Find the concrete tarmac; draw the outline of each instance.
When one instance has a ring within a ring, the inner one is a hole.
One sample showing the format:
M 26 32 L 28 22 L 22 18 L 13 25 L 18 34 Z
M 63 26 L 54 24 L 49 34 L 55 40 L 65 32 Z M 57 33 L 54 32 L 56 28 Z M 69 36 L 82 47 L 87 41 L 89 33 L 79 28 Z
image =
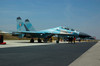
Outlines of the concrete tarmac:
M 68 66 L 100 66 L 100 40 L 99 42 L 87 51 L 81 56 Z
M 44 45 L 50 45 L 55 43 L 38 43 L 36 40 L 35 43 L 30 43 L 30 40 L 6 40 L 3 42 L 6 42 L 6 45 L 0 45 L 0 48 L 4 48 L 13 47 L 20 47 L 31 46 Z
M 69 64 L 73 64 L 73 66 L 77 66 L 72 63 L 72 62 L 78 58 L 90 48 L 93 46 L 94 47 L 96 43 L 97 42 L 86 42 L 73 44 L 69 43 L 62 43 L 58 44 L 54 43 L 41 43 L 40 44 L 40 45 L 33 45 L 35 44 L 39 44 L 40 43 L 36 43 L 32 43 L 31 45 L 26 46 L 22 46 L 24 44 L 27 45 L 25 44 L 30 44 L 30 43 L 26 41 L 27 42 L 23 42 L 19 41 L 15 43 L 16 47 L 14 46 L 10 47 L 3 47 L 7 45 L 4 45 L 0 45 L 0 46 L 4 46 L 0 48 L 0 66 L 68 66 Z M 13 45 L 14 44 L 12 41 L 11 45 Z M 20 45 L 16 45 L 18 44 L 22 44 L 20 47 Z M 7 44 L 9 46 L 9 43 Z

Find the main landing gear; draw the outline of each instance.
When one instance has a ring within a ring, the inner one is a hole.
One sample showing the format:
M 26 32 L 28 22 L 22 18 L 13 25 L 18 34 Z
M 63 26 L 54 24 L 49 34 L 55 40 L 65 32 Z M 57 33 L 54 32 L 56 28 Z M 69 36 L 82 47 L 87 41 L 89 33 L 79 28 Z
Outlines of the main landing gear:
M 32 38 L 31 37 L 30 43 L 34 43 L 34 39 Z
M 38 38 L 38 43 L 41 43 L 42 42 L 40 38 Z
M 59 35 L 58 35 L 56 43 L 59 43 L 60 38 Z
M 34 39 L 32 37 L 30 40 L 30 43 L 34 43 Z M 41 43 L 42 42 L 40 38 L 38 38 L 38 43 Z

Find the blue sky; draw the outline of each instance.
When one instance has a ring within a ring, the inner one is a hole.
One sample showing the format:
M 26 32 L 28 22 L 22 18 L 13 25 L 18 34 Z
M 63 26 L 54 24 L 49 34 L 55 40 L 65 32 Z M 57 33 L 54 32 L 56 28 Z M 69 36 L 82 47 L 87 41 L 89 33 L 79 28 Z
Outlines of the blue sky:
M 98 40 L 99 38 L 100 40 L 100 0 L 0 0 L 0 30 L 9 31 L 16 31 L 16 19 L 18 16 L 22 17 L 22 19 L 23 21 L 28 18 L 35 28 L 37 30 L 39 30 L 51 28 L 61 26 L 65 26 L 76 29 L 76 30 L 87 33 L 93 36 L 96 36 Z

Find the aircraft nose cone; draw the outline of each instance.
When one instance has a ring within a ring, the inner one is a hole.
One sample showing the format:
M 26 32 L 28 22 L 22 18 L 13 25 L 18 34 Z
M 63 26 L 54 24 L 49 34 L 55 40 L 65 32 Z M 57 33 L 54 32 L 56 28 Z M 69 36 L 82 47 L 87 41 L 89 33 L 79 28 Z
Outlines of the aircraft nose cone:
M 91 36 L 85 33 L 80 32 L 79 35 L 79 37 L 91 37 Z

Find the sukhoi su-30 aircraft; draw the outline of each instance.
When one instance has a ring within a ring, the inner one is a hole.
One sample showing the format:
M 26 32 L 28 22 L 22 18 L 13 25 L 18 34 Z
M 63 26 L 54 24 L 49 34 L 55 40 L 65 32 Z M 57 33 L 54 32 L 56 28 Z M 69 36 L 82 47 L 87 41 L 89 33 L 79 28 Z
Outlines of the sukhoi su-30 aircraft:
M 27 18 L 24 23 L 20 17 L 17 17 L 17 32 L 12 32 L 13 37 L 14 36 L 17 36 L 21 38 L 24 37 L 31 38 L 30 42 L 34 42 L 34 38 L 38 38 L 38 42 L 42 42 L 41 41 L 40 37 L 41 38 L 45 41 L 43 42 L 47 42 L 49 38 L 50 38 L 55 35 L 58 37 L 57 41 L 55 42 L 59 43 L 59 41 L 60 37 L 69 39 L 70 36 L 72 39 L 76 38 L 80 38 L 78 37 L 83 38 L 87 38 L 92 37 L 90 35 L 80 32 L 77 31 L 73 29 L 71 29 L 64 27 L 61 26 L 54 28 L 44 30 L 36 31 L 33 27 L 29 20 Z

